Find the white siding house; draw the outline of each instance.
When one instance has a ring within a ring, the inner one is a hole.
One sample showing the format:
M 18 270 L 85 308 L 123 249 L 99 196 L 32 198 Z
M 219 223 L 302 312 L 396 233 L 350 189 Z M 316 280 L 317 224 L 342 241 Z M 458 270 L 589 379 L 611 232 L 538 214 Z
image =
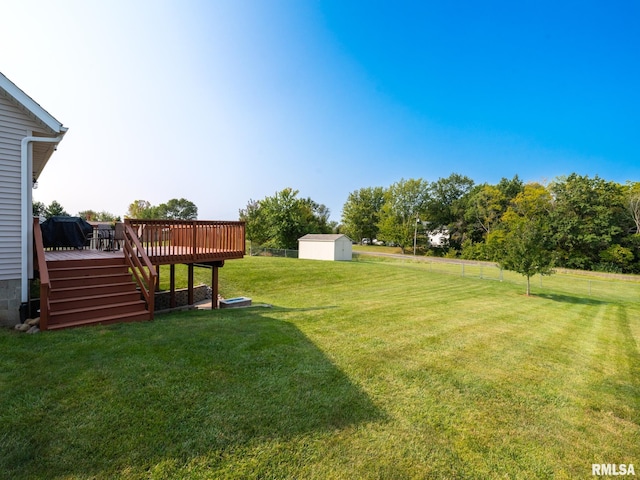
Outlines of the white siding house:
M 308 234 L 298 239 L 299 249 L 298 258 L 305 259 L 349 261 L 352 259 L 352 242 L 350 238 L 342 234 Z
M 28 279 L 33 277 L 32 252 L 33 231 L 32 200 L 32 185 L 38 178 L 57 145 L 62 139 L 67 129 L 0 72 L 0 325 L 10 326 L 19 322 L 19 306 L 28 300 Z

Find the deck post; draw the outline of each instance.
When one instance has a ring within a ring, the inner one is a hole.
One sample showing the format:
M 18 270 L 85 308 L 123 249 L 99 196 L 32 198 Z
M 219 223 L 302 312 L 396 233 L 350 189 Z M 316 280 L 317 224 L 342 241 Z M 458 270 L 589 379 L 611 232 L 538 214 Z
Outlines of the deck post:
M 212 280 L 211 278 L 212 287 L 211 285 L 212 290 L 211 309 L 218 309 L 218 267 L 217 263 L 212 266 Z
M 194 304 L 194 264 L 189 262 L 188 267 L 188 303 L 190 306 Z
M 175 282 L 175 264 L 170 264 L 170 308 L 175 308 L 176 306 Z

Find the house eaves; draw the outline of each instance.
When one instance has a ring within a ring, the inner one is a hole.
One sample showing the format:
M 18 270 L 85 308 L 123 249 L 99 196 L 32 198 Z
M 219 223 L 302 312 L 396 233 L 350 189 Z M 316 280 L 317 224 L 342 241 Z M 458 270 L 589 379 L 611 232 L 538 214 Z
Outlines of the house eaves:
M 64 126 L 36 102 L 0 72 L 0 89 L 14 101 L 17 105 L 49 130 L 51 134 L 56 136 L 65 134 L 68 129 Z

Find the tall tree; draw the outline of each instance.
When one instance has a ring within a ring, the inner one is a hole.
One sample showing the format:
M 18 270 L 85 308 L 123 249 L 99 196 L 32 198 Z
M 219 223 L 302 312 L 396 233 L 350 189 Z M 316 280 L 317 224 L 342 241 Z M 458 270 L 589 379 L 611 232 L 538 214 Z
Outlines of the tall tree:
M 64 209 L 60 203 L 55 200 L 53 200 L 46 208 L 44 212 L 44 216 L 48 219 L 55 216 L 70 216 Z
M 352 239 L 361 242 L 363 238 L 377 238 L 378 234 L 378 223 L 380 219 L 380 212 L 384 203 L 384 189 L 381 187 L 369 187 L 360 189 L 350 193 L 343 207 L 342 220 L 345 233 Z
M 317 203 L 310 198 L 302 199 L 298 198 L 298 191 L 290 188 L 286 188 L 272 196 L 258 201 L 250 200 L 246 208 L 239 211 L 240 219 L 246 222 L 247 236 L 251 240 L 270 248 L 280 248 L 293 249 L 297 248 L 297 239 L 308 233 L 328 233 L 332 230 L 329 221 L 329 210 L 326 206 Z
M 402 179 L 389 187 L 384 194 L 384 203 L 380 213 L 380 219 L 378 225 L 380 238 L 388 242 L 396 243 L 404 250 L 407 246 L 412 245 L 416 229 L 416 225 L 421 216 L 424 217 L 429 201 L 429 184 L 422 179 L 412 179 L 406 180 Z
M 156 209 L 155 213 L 157 218 L 175 220 L 193 220 L 197 219 L 198 209 L 194 203 L 184 198 L 176 199 L 175 198 L 170 200 L 166 203 L 160 204 Z
M 530 296 L 530 278 L 535 274 L 546 275 L 552 274 L 553 268 L 553 250 L 550 238 L 550 226 L 548 218 L 552 208 L 551 195 L 544 186 L 537 184 L 525 185 L 523 192 L 517 195 L 512 204 L 503 215 L 500 227 L 488 235 L 488 241 L 499 254 L 499 263 L 502 268 L 520 273 L 526 277 L 527 281 L 526 294 Z
M 152 206 L 150 202 L 146 200 L 134 200 L 129 206 L 126 216 L 127 218 L 138 219 L 150 219 L 155 218 L 155 213 Z
M 640 234 L 640 182 L 635 182 L 633 183 L 629 183 L 626 187 L 626 204 L 628 211 L 632 218 L 634 227 L 633 226 L 635 234 Z
M 499 224 L 500 220 L 506 209 L 506 196 L 498 187 L 486 184 L 476 187 L 469 195 L 465 212 L 465 219 L 471 228 L 471 232 L 478 232 L 479 240 L 481 240 Z
M 549 186 L 554 198 L 554 209 L 550 218 L 552 223 L 555 244 L 561 266 L 580 269 L 590 269 L 597 268 L 600 261 L 600 253 L 614 244 L 619 244 L 630 227 L 631 219 L 628 215 L 625 205 L 623 187 L 615 182 L 606 181 L 598 177 L 581 176 L 574 173 L 566 177 L 561 177 Z
M 458 248 L 464 240 L 464 234 L 466 227 L 464 219 L 464 203 L 463 199 L 471 190 L 474 184 L 473 180 L 468 177 L 456 173 L 452 173 L 448 178 L 441 178 L 434 182 L 429 186 L 429 191 L 430 199 L 427 208 L 427 219 L 430 223 L 432 228 L 439 228 L 446 227 L 449 232 L 449 241 L 454 247 Z
M 254 242 L 258 245 L 263 245 L 269 239 L 268 226 L 264 217 L 265 211 L 260 209 L 260 201 L 250 199 L 245 209 L 241 209 L 239 212 L 239 216 L 240 220 L 245 222 L 245 230 L 246 238 L 252 242 Z

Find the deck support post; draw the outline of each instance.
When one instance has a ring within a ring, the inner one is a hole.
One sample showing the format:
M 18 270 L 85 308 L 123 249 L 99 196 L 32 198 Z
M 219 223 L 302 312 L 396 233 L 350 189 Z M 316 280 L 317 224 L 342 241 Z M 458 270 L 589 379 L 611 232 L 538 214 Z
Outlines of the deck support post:
M 212 271 L 211 286 L 212 290 L 211 309 L 218 309 L 218 291 L 219 293 L 218 284 L 218 265 L 214 264 L 212 267 Z
M 175 308 L 177 303 L 176 301 L 175 286 L 175 264 L 170 264 L 170 308 Z
M 189 262 L 188 267 L 188 305 L 191 305 L 190 306 L 194 304 L 194 264 Z

